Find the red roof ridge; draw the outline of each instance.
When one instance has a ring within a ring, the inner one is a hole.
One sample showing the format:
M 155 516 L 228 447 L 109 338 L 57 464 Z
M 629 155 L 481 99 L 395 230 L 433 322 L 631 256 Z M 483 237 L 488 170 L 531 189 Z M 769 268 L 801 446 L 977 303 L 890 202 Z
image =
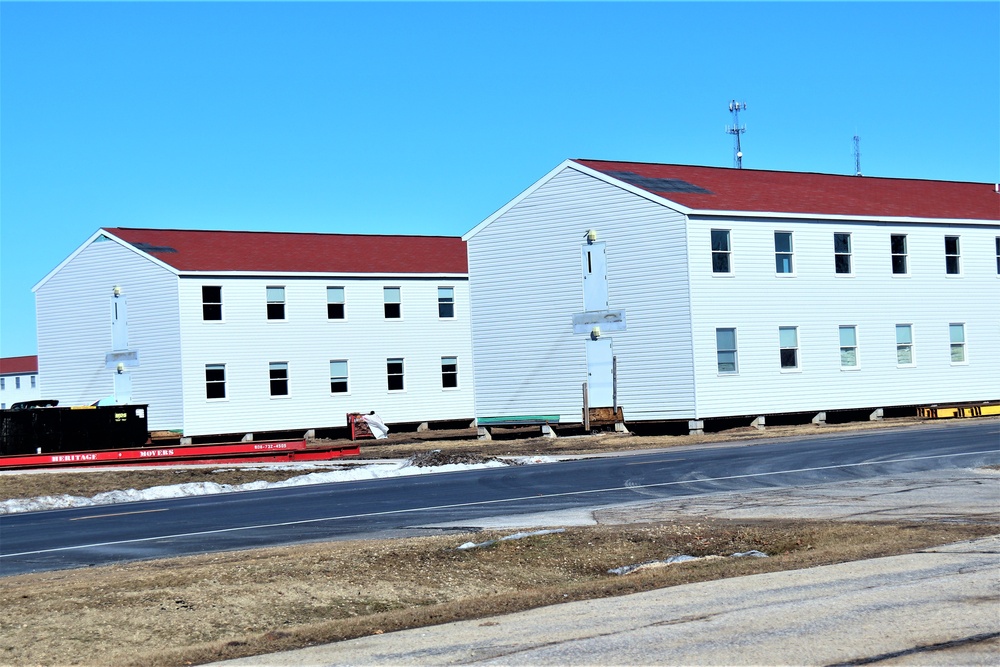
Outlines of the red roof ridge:
M 25 356 L 6 357 L 0 358 L 0 375 L 37 373 L 38 368 L 37 355 L 23 355 Z

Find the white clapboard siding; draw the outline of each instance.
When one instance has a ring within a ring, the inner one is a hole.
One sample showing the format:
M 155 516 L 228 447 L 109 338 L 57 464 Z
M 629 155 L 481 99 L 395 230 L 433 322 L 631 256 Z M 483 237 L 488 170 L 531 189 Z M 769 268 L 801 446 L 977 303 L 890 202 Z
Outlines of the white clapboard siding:
M 128 341 L 130 349 L 138 351 L 140 367 L 129 370 L 132 380 L 132 403 L 149 405 L 148 422 L 151 430 L 182 428 L 180 327 L 178 322 L 177 277 L 167 270 L 114 241 L 98 238 L 74 256 L 36 290 L 39 376 L 44 380 L 44 399 L 58 399 L 61 405 L 87 405 L 112 395 L 114 390 L 114 371 L 105 368 L 105 355 L 112 350 L 110 303 L 115 285 L 119 286 L 128 300 Z
M 694 220 L 690 222 L 692 306 L 699 418 L 997 399 L 1000 395 L 1000 282 L 997 278 L 995 247 L 996 227 L 964 226 L 765 220 Z M 717 327 L 737 328 L 739 374 L 718 375 L 715 334 Z M 711 274 L 710 229 L 731 229 L 733 276 Z M 782 373 L 779 361 L 778 326 L 798 326 L 799 370 Z M 793 231 L 795 277 L 776 276 L 773 232 Z M 840 368 L 839 325 L 856 325 L 859 363 L 857 369 Z M 833 233 L 851 232 L 853 275 L 837 275 L 834 270 Z M 913 325 L 915 365 L 897 368 L 895 324 Z M 907 234 L 909 275 L 901 277 L 891 274 L 889 234 Z M 966 323 L 968 364 L 953 365 L 950 360 L 949 323 Z M 963 271 L 959 278 L 945 275 L 944 235 L 960 235 Z
M 471 285 L 477 417 L 540 415 L 557 415 L 566 422 L 581 419 L 582 385 L 587 380 L 586 334 L 573 334 L 572 316 L 583 311 L 581 251 L 592 228 L 607 245 L 609 308 L 626 310 L 628 331 L 609 333 L 618 362 L 618 398 L 627 415 L 640 415 L 648 419 L 680 418 L 693 414 L 693 370 L 690 338 L 684 218 L 670 209 L 567 167 L 468 239 Z
M 344 426 L 346 413 L 376 411 L 387 423 L 464 419 L 473 418 L 472 367 L 468 281 L 464 278 L 404 278 L 375 276 L 371 278 L 309 277 L 197 277 L 182 278 L 180 296 L 184 341 L 185 434 L 192 435 Z M 223 297 L 223 322 L 202 321 L 201 285 L 220 285 Z M 226 364 L 227 397 L 223 400 L 206 400 L 205 364 Z M 290 394 L 286 397 L 269 396 L 269 362 L 287 362 Z M 266 287 L 285 287 L 285 321 L 269 321 L 266 317 Z M 329 361 L 347 359 L 349 366 L 349 393 L 330 393 Z M 327 287 L 344 287 L 346 320 L 327 320 Z M 386 358 L 404 358 L 404 392 L 387 391 Z M 394 320 L 384 318 L 383 286 L 401 288 L 402 319 Z M 437 287 L 453 287 L 455 296 L 455 319 L 439 319 Z M 441 357 L 458 358 L 459 388 L 442 389 Z

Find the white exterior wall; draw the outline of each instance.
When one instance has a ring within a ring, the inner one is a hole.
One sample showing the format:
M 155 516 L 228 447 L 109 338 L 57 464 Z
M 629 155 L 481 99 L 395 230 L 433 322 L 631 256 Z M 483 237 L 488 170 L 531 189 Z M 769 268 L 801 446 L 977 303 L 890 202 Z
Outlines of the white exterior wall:
M 111 300 L 114 286 L 120 286 L 128 299 L 128 348 L 138 351 L 140 367 L 129 370 L 132 380 L 132 403 L 149 405 L 148 416 L 150 430 L 181 429 L 183 424 L 181 400 L 177 276 L 166 269 L 111 240 L 96 240 L 81 250 L 36 290 L 36 305 L 39 376 L 44 379 L 44 399 L 56 399 L 64 406 L 91 404 L 114 393 L 114 371 L 105 369 L 105 354 L 112 351 Z
M 587 379 L 586 334 L 573 334 L 572 316 L 584 310 L 581 259 L 588 229 L 597 230 L 599 240 L 607 244 L 609 308 L 626 310 L 627 331 L 609 333 L 618 361 L 618 399 L 628 419 L 669 419 L 686 417 L 694 412 L 692 352 L 690 343 L 684 217 L 666 207 L 567 167 L 468 239 L 477 417 L 558 415 L 562 421 L 579 422 L 582 417 L 582 385 Z
M 3 381 L 0 391 L 0 409 L 9 409 L 14 403 L 39 399 L 41 395 L 37 373 L 12 373 L 2 375 Z
M 1000 399 L 1000 279 L 997 274 L 996 239 L 999 227 L 926 224 L 873 224 L 758 219 L 729 221 L 696 219 L 689 224 L 693 327 L 698 388 L 698 418 Z M 737 328 L 739 374 L 721 376 L 717 371 L 715 328 Z M 733 276 L 712 274 L 710 229 L 730 229 Z M 778 326 L 798 326 L 800 370 L 786 373 L 780 369 Z M 774 231 L 793 231 L 795 277 L 775 275 Z M 859 365 L 854 371 L 840 368 L 839 325 L 856 325 Z M 834 268 L 833 233 L 851 232 L 853 276 L 836 275 Z M 915 362 L 912 367 L 897 367 L 895 324 L 912 324 Z M 907 234 L 909 275 L 895 277 L 891 272 L 890 234 Z M 950 360 L 949 323 L 965 323 L 968 364 L 952 364 Z M 958 277 L 945 275 L 944 235 L 960 235 L 962 273 Z
M 244 277 L 187 276 L 180 280 L 180 318 L 183 326 L 185 435 L 194 435 L 345 426 L 346 413 L 375 411 L 388 423 L 473 418 L 472 367 L 468 282 L 465 277 Z M 223 321 L 202 321 L 202 285 L 222 285 Z M 206 400 L 205 365 L 226 364 L 226 399 Z M 288 362 L 289 396 L 270 397 L 269 362 Z M 349 366 L 349 393 L 330 393 L 329 361 L 347 359 Z M 266 287 L 285 287 L 285 321 L 269 321 L 266 315 Z M 345 287 L 346 320 L 327 320 L 327 287 Z M 384 318 L 383 287 L 401 287 L 402 319 L 394 320 Z M 387 391 L 386 358 L 404 358 L 404 391 Z M 441 357 L 458 357 L 459 388 L 442 389 Z M 439 319 L 437 287 L 454 287 L 455 319 Z

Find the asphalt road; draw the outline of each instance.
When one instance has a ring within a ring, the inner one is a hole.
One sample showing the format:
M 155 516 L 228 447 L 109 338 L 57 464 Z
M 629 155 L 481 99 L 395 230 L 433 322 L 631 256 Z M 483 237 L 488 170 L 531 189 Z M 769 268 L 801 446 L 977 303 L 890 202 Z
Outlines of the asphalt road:
M 956 422 L 797 439 L 761 440 L 730 445 L 686 447 L 633 455 L 592 458 L 547 464 L 300 487 L 0 516 L 0 576 L 117 562 L 322 540 L 424 534 L 434 525 L 478 527 L 488 517 L 632 503 L 636 501 L 853 480 L 911 472 L 1000 464 L 1000 421 Z

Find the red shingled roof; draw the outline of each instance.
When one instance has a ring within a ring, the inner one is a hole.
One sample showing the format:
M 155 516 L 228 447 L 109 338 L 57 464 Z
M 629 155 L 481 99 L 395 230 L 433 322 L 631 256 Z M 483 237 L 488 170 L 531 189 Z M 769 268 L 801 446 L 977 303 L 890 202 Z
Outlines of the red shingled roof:
M 38 367 L 37 356 L 33 355 L 29 356 L 24 356 L 0 358 L 0 375 L 13 375 L 37 373 Z
M 625 181 L 636 181 L 633 185 L 694 210 L 764 212 L 872 217 L 877 218 L 896 217 L 991 220 L 1000 220 L 1000 194 L 994 191 L 995 184 L 848 176 L 823 174 L 592 160 L 579 159 L 574 162 Z M 667 179 L 683 183 L 644 182 L 625 173 L 648 179 Z M 658 186 L 666 187 L 669 191 L 657 190 Z M 693 188 L 695 192 L 676 191 Z M 685 189 L 685 183 L 695 187 Z
M 108 232 L 180 271 L 270 272 L 291 273 L 467 274 L 466 243 L 458 237 L 349 235 L 338 234 L 105 228 Z

